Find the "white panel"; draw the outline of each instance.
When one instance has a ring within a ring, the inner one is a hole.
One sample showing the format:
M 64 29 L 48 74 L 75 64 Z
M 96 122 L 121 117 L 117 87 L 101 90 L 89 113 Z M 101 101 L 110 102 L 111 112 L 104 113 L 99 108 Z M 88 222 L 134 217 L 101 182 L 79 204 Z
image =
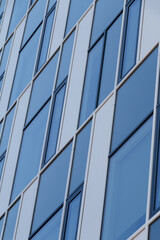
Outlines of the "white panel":
M 16 115 L 16 117 L 12 134 L 10 144 L 8 151 L 6 155 L 5 164 L 4 175 L 3 175 L 1 188 L 0 195 L 0 217 L 6 209 L 8 205 L 11 191 L 12 185 L 13 180 L 16 166 L 21 139 L 23 131 L 24 123 L 27 109 L 30 91 L 29 87 L 25 93 L 24 91 L 24 93 L 20 99 Z
M 139 235 L 134 238 L 134 240 L 147 240 L 147 235 L 145 230 L 143 231 L 139 234 Z
M 0 104 L 0 119 L 2 118 L 5 113 L 7 109 L 8 102 L 11 89 L 12 85 L 13 77 L 14 79 L 14 74 L 16 67 L 16 65 L 18 57 L 21 41 L 23 33 L 25 23 L 25 19 L 24 19 L 19 26 L 16 31 L 15 36 L 13 40 L 14 41 L 13 43 L 9 61 L 8 64 L 5 74 L 4 78 L 4 82 L 2 88 L 2 92 Z
M 158 41 L 160 41 L 160 30 L 159 26 L 160 20 L 160 13 L 159 15 L 160 9 L 160 1 L 158 0 L 145 0 L 144 18 L 143 22 L 141 47 L 141 51 L 140 58 L 141 59 L 149 52 Z
M 36 180 L 26 191 L 24 194 L 23 198 L 22 203 L 19 220 L 18 222 L 18 226 L 14 240 L 28 240 L 28 237 L 30 233 L 30 229 L 31 225 L 33 212 L 37 189 L 38 180 Z
M 107 157 L 109 153 L 109 147 L 111 132 L 114 104 L 114 97 L 112 96 L 98 112 L 96 116 L 95 129 L 94 131 L 93 142 L 91 153 L 89 172 L 88 179 L 86 194 L 82 224 L 80 239 L 82 240 L 86 240 L 90 239 L 95 240 L 100 239 L 100 235 L 102 215 L 103 209 L 105 190 L 106 175 L 107 169 Z
M 13 7 L 14 0 L 8 0 L 7 3 L 6 9 L 5 10 L 3 19 L 2 26 L 0 34 L 0 49 L 3 46 L 6 38 L 8 28 L 11 15 L 12 11 L 12 7 Z
M 67 14 L 69 6 L 69 1 L 71 0 L 59 0 L 57 12 L 55 20 L 55 23 L 53 31 L 51 43 L 51 47 L 49 56 L 51 56 L 59 46 L 61 43 L 63 39 L 64 35 L 66 22 L 67 18 Z
M 82 20 L 79 25 L 76 45 L 74 59 L 73 58 L 73 63 L 69 85 L 68 94 L 66 101 L 64 120 L 62 128 L 62 134 L 60 144 L 60 148 L 65 145 L 65 144 L 73 135 L 76 130 L 77 126 L 79 111 L 80 107 L 81 97 L 82 91 L 86 65 L 89 42 L 91 28 L 93 13 L 93 8 L 91 8 L 89 12 L 87 14 Z

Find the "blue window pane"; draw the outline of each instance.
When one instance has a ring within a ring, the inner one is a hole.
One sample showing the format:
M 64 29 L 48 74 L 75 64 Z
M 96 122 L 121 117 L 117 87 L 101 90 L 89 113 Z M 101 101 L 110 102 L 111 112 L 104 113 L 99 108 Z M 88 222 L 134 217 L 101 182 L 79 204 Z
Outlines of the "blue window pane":
M 139 22 L 140 10 L 141 0 L 135 0 L 129 8 L 128 16 L 127 29 L 125 43 L 124 56 L 123 60 L 122 77 L 132 68 L 135 63 L 136 59 L 136 55 L 137 43 L 138 38 Z
M 52 214 L 62 203 L 64 199 L 67 177 L 71 151 L 71 147 L 72 143 L 65 148 L 65 149 L 54 161 L 41 176 L 39 189 L 35 210 L 34 219 L 33 217 L 32 233 Z
M 20 53 L 17 67 L 13 85 L 11 95 L 10 102 L 9 106 L 11 106 L 16 99 L 23 90 L 31 80 L 32 78 L 34 66 L 37 50 L 39 38 L 41 27 L 38 28 L 40 29 L 38 29 L 30 40 Z
M 11 44 L 12 40 L 12 38 L 10 38 L 10 39 L 5 46 L 5 47 L 2 58 L 0 66 L 0 76 L 3 74 L 6 68 L 6 66 L 9 54 Z
M 19 201 L 17 201 L 15 205 L 14 203 L 14 206 L 10 209 L 8 214 L 5 228 L 4 233 L 3 240 L 6 240 L 13 239 L 13 238 L 15 227 L 17 216 L 19 204 Z
M 30 239 L 34 240 L 58 240 L 59 234 L 60 225 L 61 221 L 62 209 L 60 209 L 48 222 L 44 225 L 42 229 L 37 233 L 36 234 L 33 238 Z
M 66 227 L 65 238 L 63 239 L 67 240 L 76 239 L 77 231 L 79 216 L 80 207 L 81 199 L 81 194 L 80 194 L 69 203 L 69 207 L 67 219 L 67 225 Z
M 100 76 L 101 64 L 102 55 L 104 42 L 104 37 L 102 37 L 98 43 L 96 45 L 91 51 L 89 54 L 87 69 L 84 86 L 82 102 L 81 107 L 79 123 L 79 126 L 87 119 L 94 110 L 96 108 L 97 100 L 98 89 Z
M 0 4 L 0 15 L 3 13 L 6 1 L 7 0 L 2 0 Z
M 5 156 L 2 156 L 4 157 L 0 159 L 0 180 L 1 178 L 2 172 L 5 158 Z
M 34 82 L 31 98 L 26 122 L 28 123 L 32 118 L 39 110 L 43 105 L 49 98 L 51 95 L 56 71 L 59 52 L 56 53 L 56 54 L 47 65 L 40 74 Z
M 2 156 L 6 150 L 7 148 L 9 138 L 11 130 L 13 119 L 15 110 L 15 106 L 8 114 L 6 118 L 6 119 L 3 131 L 1 140 L 0 145 L 0 156 Z
M 51 14 L 47 17 L 45 25 L 45 29 L 43 35 L 44 33 L 43 38 L 41 44 L 41 46 L 38 65 L 38 69 L 40 69 L 45 62 L 47 58 L 48 49 L 49 45 L 50 38 L 52 27 L 55 11 L 54 9 Z
M 29 1 L 27 0 L 21 1 L 23 0 L 15 0 L 14 6 L 12 14 L 10 23 L 8 32 L 8 36 L 10 36 L 10 35 L 13 31 L 22 18 L 25 14 L 26 13 Z
M 149 234 L 149 240 L 159 240 L 160 236 L 160 219 L 159 217 L 156 221 L 151 224 Z
M 115 18 L 121 11 L 123 7 L 124 0 L 99 0 L 96 5 L 95 15 L 94 20 L 92 34 L 91 41 L 90 45 L 92 45 L 102 33 L 111 23 Z
M 72 51 L 74 38 L 75 33 L 74 31 L 66 41 L 64 44 L 62 53 L 60 65 L 59 70 L 57 82 L 57 88 L 63 80 L 68 76 L 68 74 L 70 63 Z
M 105 46 L 105 50 L 103 62 L 103 66 L 101 79 L 99 97 L 99 104 L 103 101 L 112 90 L 114 88 L 115 78 L 116 73 L 117 61 L 119 45 L 120 34 L 122 17 L 120 14 L 120 16 L 109 29 L 107 32 L 107 34 Z
M 65 91 L 65 84 L 62 89 L 56 94 L 55 99 L 54 108 L 53 112 L 52 121 L 48 138 L 47 144 L 47 148 L 46 153 L 45 162 L 49 161 L 54 154 L 55 154 L 56 150 L 58 136 L 60 123 L 61 119 L 61 117 L 63 106 Z
M 152 118 L 150 118 L 120 149 L 120 150 L 113 155 L 110 160 L 109 172 L 104 215 L 102 236 L 102 240 L 108 239 L 113 240 L 117 239 L 120 240 L 128 239 L 129 236 L 136 231 L 139 227 L 145 223 L 146 205 L 147 201 L 148 183 L 151 141 Z
M 35 5 L 29 14 L 27 21 L 27 22 L 26 26 L 23 40 L 23 45 L 35 30 L 41 22 L 43 19 L 46 3 L 46 0 L 39 0 Z
M 156 72 L 157 52 L 156 48 L 151 54 L 142 64 L 130 77 L 125 83 L 118 91 L 116 107 L 114 125 L 113 129 L 112 146 L 112 151 L 128 136 L 151 112 L 153 108 L 155 87 Z
M 21 147 L 20 152 L 17 169 L 16 172 L 16 176 L 14 182 L 11 201 L 12 200 L 14 200 L 17 196 L 27 185 L 34 178 L 37 173 L 39 167 L 42 149 L 45 131 L 48 113 L 49 107 L 49 101 L 36 117 L 25 130 L 24 133 Z
M 53 6 L 56 2 L 58 0 L 49 0 L 48 11 L 52 8 L 50 7 L 54 7 Z
M 4 218 L 3 216 L 0 220 L 0 237 L 1 235 L 3 224 Z
M 83 14 L 87 9 L 93 1 L 94 0 L 80 0 L 82 1 L 76 0 L 71 0 L 69 11 L 68 19 L 67 21 L 66 32 L 66 36 L 72 28 Z
M 74 191 L 83 183 L 85 174 L 86 164 L 87 160 L 89 143 L 90 137 L 91 126 L 92 122 L 90 121 L 81 131 L 78 135 L 76 141 L 75 151 L 74 155 L 72 171 L 71 179 L 70 184 L 69 194 L 70 194 Z

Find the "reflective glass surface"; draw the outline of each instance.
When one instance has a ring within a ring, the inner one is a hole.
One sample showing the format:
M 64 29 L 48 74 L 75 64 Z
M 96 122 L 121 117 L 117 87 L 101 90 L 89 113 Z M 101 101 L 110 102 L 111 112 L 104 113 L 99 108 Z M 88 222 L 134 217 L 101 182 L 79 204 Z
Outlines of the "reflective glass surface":
M 95 13 L 94 21 L 93 25 L 91 41 L 90 45 L 92 45 L 96 40 L 102 33 L 111 23 L 115 18 L 121 11 L 123 8 L 123 6 L 124 0 L 101 0 L 97 1 Z
M 64 239 L 67 240 L 72 240 L 76 239 L 78 223 L 80 207 L 81 199 L 81 195 L 80 193 L 77 197 L 72 200 L 69 204 L 69 208 L 68 212 L 67 223 L 65 235 Z
M 0 76 L 3 74 L 6 68 L 6 66 L 9 54 L 11 44 L 12 40 L 12 36 L 5 46 L 1 62 L 0 67 Z
M 31 98 L 28 111 L 26 123 L 28 123 L 32 118 L 39 110 L 43 105 L 49 98 L 51 95 L 56 71 L 59 52 L 56 53 L 56 54 L 46 66 L 36 79 L 34 82 L 33 87 Z
M 5 160 L 5 156 L 2 156 L 4 157 L 0 159 L 0 180 L 1 178 L 3 168 L 4 160 Z
M 152 118 L 151 117 L 120 149 L 110 158 L 109 171 L 107 186 L 106 198 L 103 223 L 102 240 L 110 239 L 111 240 L 121 240 L 128 239 L 129 236 L 136 231 L 139 227 L 145 223 L 146 205 L 147 201 L 148 183 L 150 156 L 151 141 Z
M 81 131 L 78 135 L 76 141 L 74 156 L 73 163 L 71 179 L 70 184 L 69 194 L 76 190 L 77 186 L 78 187 L 83 183 L 84 179 L 85 172 L 87 159 L 88 153 L 89 142 L 90 138 L 91 124 L 92 122 L 90 121 Z
M 47 17 L 45 24 L 45 26 L 43 38 L 41 43 L 41 47 L 39 55 L 38 68 L 39 70 L 45 62 L 47 58 L 48 49 L 49 45 L 50 38 L 52 27 L 55 11 L 54 9 L 51 14 Z
M 156 75 L 157 49 L 155 49 L 150 55 L 139 67 L 129 78 L 122 86 L 118 91 L 116 106 L 115 116 L 113 130 L 112 142 L 112 146 L 111 150 L 114 150 L 118 145 L 122 143 L 125 138 L 143 121 L 152 111 L 154 102 L 155 84 Z
M 128 16 L 127 29 L 125 43 L 124 56 L 123 61 L 122 74 L 122 78 L 131 68 L 135 64 L 136 58 L 136 52 L 138 36 L 139 23 L 139 19 L 140 11 L 141 0 L 135 0 L 129 8 Z
M 14 6 L 12 14 L 10 23 L 8 32 L 8 36 L 10 36 L 10 35 L 13 31 L 14 29 L 20 21 L 25 14 L 26 13 L 29 2 L 28 0 L 15 0 Z
M 72 28 L 83 14 L 87 9 L 89 7 L 93 0 L 80 0 L 82 1 L 76 0 L 71 0 L 69 11 L 68 19 L 67 21 L 66 32 L 66 36 Z
M 36 117 L 25 130 L 24 133 L 21 147 L 19 157 L 13 188 L 11 200 L 14 200 L 17 196 L 27 185 L 35 176 L 37 173 L 39 167 L 42 149 L 47 119 L 48 115 L 49 105 L 49 101 Z
M 36 4 L 34 6 L 30 12 L 28 17 L 26 26 L 23 40 L 23 45 L 26 42 L 31 35 L 36 29 L 43 19 L 45 10 L 46 2 L 46 0 L 38 0 Z M 37 47 L 37 44 L 36 45 Z
M 45 159 L 45 162 L 49 161 L 51 157 L 55 154 L 56 150 L 57 143 L 59 130 L 60 125 L 61 117 L 63 106 L 65 91 L 65 84 L 56 95 L 55 98 L 54 108 L 53 111 L 52 120 L 50 128 L 50 130 L 47 143 L 47 147 Z
M 6 1 L 7 0 L 1 0 L 0 7 L 0 15 L 3 13 Z
M 9 106 L 11 106 L 16 99 L 23 90 L 31 80 L 32 78 L 35 62 L 36 55 L 37 51 L 38 44 L 41 28 L 40 26 L 38 29 L 30 40 L 20 53 L 17 67 L 13 85 L 11 95 L 10 102 Z
M 73 144 L 69 144 L 63 151 L 54 161 L 45 171 L 42 175 L 40 180 L 40 184 L 37 198 L 32 228 L 32 233 L 55 211 L 62 203 L 64 199 L 67 177 L 71 151 L 71 145 Z
M 63 46 L 63 49 L 61 59 L 58 75 L 57 84 L 56 83 L 57 87 L 58 87 L 63 80 L 68 76 L 68 74 L 70 63 L 72 51 L 74 38 L 75 32 L 73 32 L 70 36 L 65 42 Z
M 103 66 L 101 78 L 100 87 L 99 98 L 98 103 L 100 104 L 107 96 L 112 90 L 114 87 L 116 71 L 117 63 L 118 51 L 119 47 L 119 43 L 121 27 L 122 15 L 120 15 L 120 16 L 109 29 L 107 32 L 105 47 L 104 57 L 103 62 Z
M 5 227 L 4 231 L 3 240 L 6 240 L 13 239 L 13 235 L 14 233 L 15 227 L 17 216 L 19 204 L 19 201 L 17 201 L 15 205 L 14 203 L 14 205 L 9 211 L 7 218 Z
M 87 119 L 94 110 L 96 106 L 97 102 L 97 97 L 99 84 L 101 65 L 102 55 L 103 51 L 104 37 L 102 37 L 89 54 L 88 62 L 87 66 L 87 70 L 84 85 L 85 83 L 84 87 L 82 99 L 80 115 L 79 124 L 79 126 Z
M 56 3 L 57 0 L 49 0 L 48 11 L 50 10 L 52 6 Z
M 0 220 L 0 235 L 1 237 L 1 233 L 3 225 L 4 218 L 3 216 Z
M 33 238 L 30 239 L 34 240 L 58 240 L 59 234 L 60 225 L 61 221 L 62 209 L 61 209 L 44 225 Z
M 150 225 L 149 236 L 149 240 L 159 240 L 160 236 L 160 218 L 157 219 L 157 220 Z

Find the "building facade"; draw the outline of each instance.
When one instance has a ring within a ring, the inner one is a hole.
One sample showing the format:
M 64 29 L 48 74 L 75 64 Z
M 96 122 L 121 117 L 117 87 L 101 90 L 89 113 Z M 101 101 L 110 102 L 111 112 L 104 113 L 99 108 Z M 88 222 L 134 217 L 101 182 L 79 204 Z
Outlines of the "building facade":
M 160 0 L 25 0 L 1 0 L 0 11 L 0 239 L 5 240 L 108 240 L 160 240 L 160 101 L 159 94 L 160 52 L 159 48 L 160 34 L 159 26 L 160 18 Z

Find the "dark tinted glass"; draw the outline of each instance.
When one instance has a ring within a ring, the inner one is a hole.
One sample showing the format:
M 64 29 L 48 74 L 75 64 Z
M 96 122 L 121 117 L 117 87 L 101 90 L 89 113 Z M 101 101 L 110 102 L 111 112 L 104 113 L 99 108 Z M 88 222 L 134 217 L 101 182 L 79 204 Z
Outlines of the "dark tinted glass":
M 94 110 L 96 106 L 97 102 L 97 98 L 99 83 L 101 66 L 101 62 L 103 49 L 104 41 L 104 37 L 102 37 L 98 43 L 96 45 L 91 51 L 89 54 L 88 62 L 87 66 L 87 70 L 84 85 L 85 83 L 84 87 L 82 99 L 81 109 L 80 113 L 79 126 L 85 121 Z
M 159 240 L 160 236 L 160 219 L 159 217 L 156 221 L 151 224 L 149 234 L 149 240 Z
M 108 180 L 104 215 L 102 236 L 102 240 L 110 239 L 111 240 L 116 240 L 114 239 L 122 240 L 126 239 L 142 225 L 145 223 L 146 205 L 147 201 L 148 183 L 150 157 L 152 118 L 150 118 L 120 149 L 120 150 L 113 155 L 110 160 Z
M 38 65 L 38 69 L 42 68 L 41 67 L 45 62 L 47 58 L 48 49 L 49 45 L 50 38 L 52 26 L 55 12 L 55 10 L 53 10 L 51 14 L 46 18 L 44 33 L 43 38 L 41 44 L 41 46 Z
M 81 195 L 80 193 L 77 197 L 72 200 L 69 204 L 69 208 L 67 218 L 67 223 L 65 235 L 64 239 L 67 240 L 76 239 L 78 223 L 80 207 L 81 199 Z
M 59 70 L 57 82 L 57 86 L 59 86 L 62 81 L 68 76 L 68 74 L 70 63 L 72 51 L 74 38 L 75 33 L 74 31 L 66 41 L 64 44 L 62 53 L 60 65 Z
M 44 12 L 45 12 L 46 0 L 38 0 L 38 1 L 33 8 L 29 14 L 27 21 L 26 28 L 25 27 L 25 32 L 23 40 L 23 44 L 25 43 L 27 39 L 28 39 L 38 26 L 41 22 L 43 20 Z
M 37 50 L 39 38 L 41 27 L 38 28 L 40 29 L 38 29 L 30 40 L 20 53 L 20 54 L 17 67 L 13 85 L 11 94 L 10 103 L 9 105 L 11 106 L 16 99 L 23 90 L 31 80 L 32 78 L 34 66 Z M 23 82 L 22 80 L 23 78 Z
M 129 8 L 128 16 L 127 29 L 126 36 L 124 54 L 123 63 L 122 74 L 122 78 L 131 68 L 135 64 L 136 58 L 136 52 L 138 36 L 139 23 L 139 19 L 140 11 L 141 0 L 135 0 Z
M 99 0 L 96 5 L 95 15 L 94 20 L 92 33 L 91 42 L 91 46 L 101 34 L 111 23 L 120 12 L 122 10 L 123 6 L 124 0 Z
M 46 162 L 55 154 L 56 150 L 58 136 L 60 123 L 61 119 L 61 117 L 63 106 L 65 91 L 65 84 L 61 90 L 55 95 L 55 100 L 53 112 L 52 121 L 49 134 L 47 143 L 47 147 L 45 161 Z
M 28 112 L 27 117 L 27 121 L 25 122 L 29 122 L 31 119 L 39 110 L 48 99 L 51 95 L 56 71 L 59 52 L 56 53 L 56 54 L 43 70 L 34 82 L 31 98 Z
M 15 106 L 8 114 L 6 118 L 6 119 L 3 131 L 1 140 L 0 145 L 0 156 L 6 151 L 7 147 L 10 134 L 13 120 L 15 110 Z
M 74 155 L 72 171 L 71 179 L 70 184 L 69 194 L 76 190 L 76 188 L 80 186 L 80 184 L 82 184 L 84 180 L 85 171 L 86 167 L 86 163 L 88 154 L 88 150 L 90 137 L 91 125 L 92 122 L 90 121 L 81 131 L 78 135 L 76 141 L 75 151 Z
M 9 54 L 11 44 L 12 40 L 12 38 L 10 38 L 10 39 L 5 46 L 1 62 L 0 67 L 0 76 L 3 74 L 6 68 L 6 66 Z
M 113 130 L 112 145 L 112 150 L 114 150 L 141 122 L 145 119 L 148 114 L 150 114 L 153 108 L 155 87 L 156 72 L 157 52 L 156 48 L 151 54 L 133 74 L 129 78 L 122 87 L 118 91 L 116 107 L 115 117 Z
M 12 14 L 9 28 L 8 32 L 8 36 L 12 33 L 15 28 L 25 14 L 26 13 L 29 1 L 27 0 L 21 1 L 23 0 L 15 0 L 14 6 Z
M 103 66 L 101 79 L 99 97 L 99 104 L 103 101 L 112 90 L 114 87 L 116 71 L 117 61 L 119 45 L 120 34 L 121 26 L 122 16 L 120 16 L 109 29 L 107 32 L 105 47 L 105 50 L 103 62 Z
M 33 238 L 30 239 L 34 240 L 58 240 L 59 234 L 60 225 L 61 221 L 62 209 L 60 209 L 48 222 L 44 225 L 42 229 L 37 233 L 36 234 Z
M 3 216 L 0 220 L 0 237 L 1 235 L 3 224 L 4 218 Z
M 34 217 L 33 219 L 32 232 L 34 232 L 50 215 L 52 213 L 63 203 L 64 197 L 68 172 L 69 163 L 70 159 L 71 148 L 71 144 L 67 146 L 67 147 L 54 161 L 41 176 L 39 190 L 36 204 Z
M 71 29 L 76 23 L 83 14 L 87 9 L 89 7 L 93 0 L 80 0 L 82 1 L 76 0 L 71 0 L 69 11 L 68 19 L 67 22 L 66 31 L 66 35 L 68 34 Z
M 14 205 L 9 211 L 7 218 L 4 232 L 3 239 L 4 240 L 6 240 L 13 239 L 13 235 L 14 233 L 15 227 L 17 216 L 19 204 L 19 201 L 17 201 L 15 205 L 14 203 Z
M 49 101 L 36 117 L 25 130 L 24 133 L 19 157 L 15 180 L 14 182 L 12 196 L 11 200 L 14 200 L 17 196 L 24 188 L 35 176 L 37 173 L 39 167 L 42 149 L 45 131 L 48 113 L 49 105 Z

